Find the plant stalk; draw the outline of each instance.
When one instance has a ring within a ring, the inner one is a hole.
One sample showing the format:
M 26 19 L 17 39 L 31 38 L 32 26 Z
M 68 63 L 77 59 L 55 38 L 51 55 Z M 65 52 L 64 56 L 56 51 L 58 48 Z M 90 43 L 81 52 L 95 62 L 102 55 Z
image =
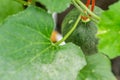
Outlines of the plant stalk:
M 58 45 L 67 39 L 72 33 L 76 28 L 78 24 L 81 19 L 80 15 L 79 15 L 75 23 L 72 28 L 61 40 L 54 44 Z
M 72 0 L 73 5 L 82 12 L 84 12 L 82 8 L 74 1 L 76 0 Z
M 90 10 L 79 0 L 74 0 L 84 9 L 94 18 L 98 20 L 101 20 L 99 19 L 101 18 L 96 15 Z

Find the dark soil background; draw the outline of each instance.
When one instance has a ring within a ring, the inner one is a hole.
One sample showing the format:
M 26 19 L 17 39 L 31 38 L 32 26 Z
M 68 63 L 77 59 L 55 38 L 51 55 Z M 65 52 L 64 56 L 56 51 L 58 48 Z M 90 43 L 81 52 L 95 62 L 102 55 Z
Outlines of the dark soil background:
M 120 80 L 120 56 L 118 57 L 117 57 L 111 60 L 112 66 L 112 71 L 117 78 L 119 80 Z M 119 0 L 96 0 L 96 5 L 103 9 L 104 10 L 106 10 L 110 8 L 108 7 L 112 4 L 113 4 Z M 65 16 L 73 7 L 72 4 L 67 10 L 61 13 L 57 14 L 57 26 L 56 24 L 57 28 L 56 26 L 57 31 L 61 32 L 61 24 Z M 86 0 L 85 0 L 80 0 L 83 1 L 85 4 Z

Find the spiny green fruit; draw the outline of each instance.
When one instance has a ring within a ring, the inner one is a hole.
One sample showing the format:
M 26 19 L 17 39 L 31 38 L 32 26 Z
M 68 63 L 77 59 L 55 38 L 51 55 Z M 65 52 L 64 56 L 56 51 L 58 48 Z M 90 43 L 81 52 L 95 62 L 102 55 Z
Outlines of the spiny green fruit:
M 74 31 L 66 40 L 66 42 L 72 42 L 76 44 L 77 45 L 79 45 L 85 54 L 90 54 L 97 53 L 97 49 L 98 39 L 96 38 L 97 28 L 97 27 L 93 21 L 92 20 L 90 21 L 85 23 L 85 22 L 80 21 L 78 25 L 77 26 L 77 27 Z M 68 33 L 75 23 L 75 22 L 80 14 L 80 11 L 78 9 L 74 8 L 74 9 L 70 11 L 64 19 L 63 23 L 62 24 L 62 33 L 64 37 L 67 33 Z

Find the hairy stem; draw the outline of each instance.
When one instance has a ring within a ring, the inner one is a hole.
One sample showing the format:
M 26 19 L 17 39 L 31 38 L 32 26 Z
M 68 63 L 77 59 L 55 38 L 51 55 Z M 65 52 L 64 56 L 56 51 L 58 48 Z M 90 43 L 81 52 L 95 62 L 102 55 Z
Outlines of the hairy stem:
M 82 8 L 74 1 L 76 0 L 72 0 L 73 5 L 82 12 L 84 12 Z
M 55 44 L 58 45 L 67 39 L 72 33 L 76 28 L 81 18 L 80 19 L 80 15 L 79 15 L 75 23 L 72 28 L 73 29 L 69 29 L 71 30 L 62 38 L 64 39 L 62 39 Z
M 90 10 L 79 0 L 75 0 L 82 8 L 88 12 L 91 16 L 97 20 L 99 20 L 101 19 Z

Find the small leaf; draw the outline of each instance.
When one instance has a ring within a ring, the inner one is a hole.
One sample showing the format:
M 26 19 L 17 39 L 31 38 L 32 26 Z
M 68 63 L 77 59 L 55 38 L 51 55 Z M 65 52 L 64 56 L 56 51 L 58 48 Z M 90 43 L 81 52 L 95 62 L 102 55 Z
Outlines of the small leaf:
M 102 54 L 93 54 L 95 55 L 88 56 L 86 57 L 87 61 L 88 64 L 80 71 L 78 76 L 77 80 L 116 80 L 116 79 L 112 73 L 111 71 L 111 67 L 110 62 L 108 58 Z
M 116 3 L 111 6 L 110 6 L 109 10 L 108 10 L 104 12 L 103 13 L 101 17 L 101 21 L 99 25 L 100 26 L 99 29 L 98 35 L 100 39 L 99 50 L 105 53 L 111 58 L 113 58 L 117 56 L 120 56 L 120 17 L 119 15 L 120 11 L 119 6 L 120 8 L 120 1 Z
M 52 32 L 54 28 L 54 26 L 52 16 L 43 10 L 36 7 L 30 6 L 24 11 L 10 17 L 4 21 L 0 28 L 0 80 L 75 80 L 80 69 L 81 70 L 86 64 L 85 58 L 79 47 L 74 45 L 75 44 L 70 43 L 63 46 L 58 46 L 52 43 L 51 44 L 50 37 Z
M 61 1 L 55 0 L 36 0 L 38 1 L 44 5 L 45 5 L 48 10 L 50 10 L 50 12 L 60 12 L 64 11 L 68 6 L 69 8 L 69 6 L 71 2 L 71 0 L 59 0 Z
M 11 0 L 0 0 L 0 22 L 4 20 L 4 19 L 10 15 L 14 14 L 22 10 L 23 10 L 23 8 L 21 4 L 16 2 L 17 1 Z

